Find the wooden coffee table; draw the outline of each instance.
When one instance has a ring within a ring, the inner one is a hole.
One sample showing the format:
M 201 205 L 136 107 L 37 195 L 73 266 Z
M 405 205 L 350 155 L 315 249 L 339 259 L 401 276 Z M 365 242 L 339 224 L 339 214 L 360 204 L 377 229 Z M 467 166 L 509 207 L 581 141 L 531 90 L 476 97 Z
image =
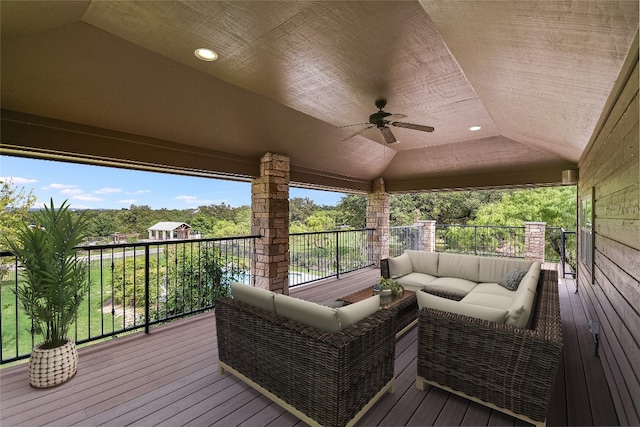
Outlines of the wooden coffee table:
M 415 292 L 409 290 L 405 290 L 402 295 L 393 299 L 388 303 L 381 305 L 381 309 L 395 310 L 396 328 L 396 338 L 400 337 L 417 324 L 417 319 L 418 307 Z M 337 300 L 349 304 L 358 302 L 375 295 L 373 287 L 369 287 L 340 298 Z

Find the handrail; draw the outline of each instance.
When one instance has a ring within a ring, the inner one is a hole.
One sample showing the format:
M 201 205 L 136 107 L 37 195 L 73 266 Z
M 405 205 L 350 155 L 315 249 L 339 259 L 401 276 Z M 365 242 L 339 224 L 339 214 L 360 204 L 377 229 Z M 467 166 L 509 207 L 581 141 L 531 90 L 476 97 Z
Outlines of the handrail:
M 339 278 L 343 274 L 374 265 L 372 247 L 370 243 L 374 230 L 370 228 L 339 230 L 304 233 L 289 233 L 289 251 L 290 255 L 289 264 L 289 288 L 332 277 Z
M 156 240 L 141 242 L 82 246 L 77 248 L 89 262 L 89 274 L 92 280 L 90 291 L 79 312 L 74 329 L 76 344 L 82 344 L 140 329 L 149 334 L 150 326 L 209 310 L 214 307 L 216 298 L 228 291 L 228 285 L 232 280 L 255 284 L 255 276 L 249 273 L 255 270 L 257 240 L 260 235 L 233 237 L 177 240 Z M 341 274 L 376 265 L 372 243 L 374 228 L 351 230 L 339 230 L 308 233 L 293 233 L 289 235 L 290 271 L 290 288 L 330 277 L 340 278 Z M 8 275 L 2 283 L 0 298 L 0 333 L 2 337 L 0 364 L 27 358 L 34 344 L 34 336 L 28 332 L 31 328 L 24 314 L 19 311 L 17 298 L 10 289 L 16 289 L 20 280 L 18 273 L 20 267 L 12 252 L 0 251 L 0 272 L 5 271 Z M 473 245 L 471 253 L 505 257 L 505 251 L 495 252 L 490 243 L 498 243 L 497 248 L 514 247 L 520 244 L 522 227 L 439 225 L 435 228 L 465 230 L 473 228 Z M 422 227 L 390 227 L 389 256 L 398 255 L 391 252 L 407 249 L 422 249 Z M 563 268 L 568 257 L 565 252 L 566 237 L 577 233 L 562 229 Z M 467 253 L 458 248 L 449 247 L 444 249 L 452 252 Z M 442 251 L 444 240 L 435 249 Z M 523 257 L 523 252 L 516 252 L 514 256 Z
M 227 294 L 231 280 L 255 284 L 255 280 L 256 242 L 260 235 L 235 237 L 196 239 L 151 240 L 142 242 L 77 246 L 78 256 L 87 260 L 89 265 L 90 289 L 80 309 L 72 330 L 76 344 L 86 343 L 141 329 L 148 333 L 153 325 L 213 309 L 217 297 Z M 297 286 L 364 268 L 374 264 L 371 240 L 373 229 L 357 229 L 307 233 L 291 233 L 290 238 L 290 287 Z M 0 364 L 28 358 L 35 339 L 28 320 L 19 308 L 19 302 L 9 289 L 16 289 L 22 279 L 18 273 L 20 267 L 12 252 L 2 251 L 0 255 L 0 265 L 4 264 L 10 277 L 3 283 L 0 298 L 0 332 L 2 339 L 0 350 Z
M 248 282 L 256 279 L 248 273 L 254 268 L 256 240 L 260 236 L 243 236 L 223 238 L 172 240 L 156 240 L 123 244 L 79 246 L 77 256 L 87 260 L 90 280 L 89 290 L 77 314 L 75 323 L 70 330 L 76 344 L 82 344 L 140 329 L 148 333 L 153 325 L 188 316 L 212 309 L 218 296 L 228 295 L 231 280 Z M 2 339 L 0 350 L 0 363 L 7 363 L 28 357 L 35 340 L 33 333 L 27 332 L 32 328 L 26 316 L 21 310 L 16 296 L 10 291 L 16 289 L 22 279 L 18 273 L 21 267 L 12 252 L 2 251 L 0 255 L 0 264 L 8 279 L 2 282 L 2 291 L 0 295 L 0 332 Z
M 525 226 L 466 225 L 436 224 L 436 252 L 445 252 L 462 253 L 487 256 L 496 256 L 518 258 L 524 258 L 525 252 Z

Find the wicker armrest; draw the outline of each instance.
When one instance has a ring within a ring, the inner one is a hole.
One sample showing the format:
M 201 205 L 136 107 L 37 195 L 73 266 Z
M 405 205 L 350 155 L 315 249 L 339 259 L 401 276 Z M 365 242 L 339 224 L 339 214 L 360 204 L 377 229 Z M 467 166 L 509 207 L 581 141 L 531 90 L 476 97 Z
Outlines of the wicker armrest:
M 219 359 L 302 413 L 323 425 L 344 425 L 350 420 L 393 379 L 395 348 L 395 326 L 392 313 L 382 310 L 337 333 L 327 333 L 301 323 L 234 300 L 223 298 L 216 303 L 216 319 Z
M 387 279 L 390 278 L 389 263 L 388 257 L 380 260 L 380 264 L 381 274 L 382 277 Z
M 539 292 L 533 329 L 526 329 L 426 308 L 419 311 L 418 348 L 418 375 L 430 383 L 450 389 L 489 404 L 528 421 L 544 422 L 562 348 L 562 336 L 557 285 L 544 281 Z

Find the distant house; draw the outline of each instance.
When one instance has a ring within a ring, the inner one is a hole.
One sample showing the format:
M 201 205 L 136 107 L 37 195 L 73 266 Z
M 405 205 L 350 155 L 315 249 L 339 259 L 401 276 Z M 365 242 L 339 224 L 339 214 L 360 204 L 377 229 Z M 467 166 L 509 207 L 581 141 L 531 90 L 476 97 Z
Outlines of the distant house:
M 158 223 L 147 229 L 149 234 L 149 240 L 171 240 L 178 239 L 176 240 L 188 239 L 190 238 L 191 228 L 188 224 L 179 222 L 158 222 Z

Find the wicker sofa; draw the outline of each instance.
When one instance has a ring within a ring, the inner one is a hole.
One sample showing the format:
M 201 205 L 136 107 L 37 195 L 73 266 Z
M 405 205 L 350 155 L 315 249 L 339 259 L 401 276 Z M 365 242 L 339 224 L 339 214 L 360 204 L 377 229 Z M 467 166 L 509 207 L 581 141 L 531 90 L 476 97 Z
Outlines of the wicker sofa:
M 551 393 L 562 349 L 562 333 L 556 271 L 542 270 L 541 278 L 534 307 L 531 328 L 524 328 L 429 308 L 422 308 L 418 315 L 418 336 L 417 387 L 421 390 L 428 384 L 441 388 L 536 425 L 544 425 Z
M 525 327 L 530 324 L 541 267 L 541 263 L 525 260 L 407 250 L 401 255 L 384 260 L 381 264 L 381 275 L 395 279 L 407 289 L 416 291 L 418 307 L 428 307 L 521 327 Z
M 394 387 L 395 325 L 393 314 L 388 310 L 377 310 L 360 320 L 352 314 L 358 303 L 351 305 L 342 312 L 335 309 L 244 285 L 233 284 L 232 288 L 233 298 L 223 298 L 217 301 L 215 309 L 220 373 L 230 372 L 305 422 L 311 425 L 339 426 L 352 425 L 386 392 L 392 392 Z M 379 304 L 379 296 L 363 304 Z M 250 293 L 251 298 L 247 299 L 245 293 Z

